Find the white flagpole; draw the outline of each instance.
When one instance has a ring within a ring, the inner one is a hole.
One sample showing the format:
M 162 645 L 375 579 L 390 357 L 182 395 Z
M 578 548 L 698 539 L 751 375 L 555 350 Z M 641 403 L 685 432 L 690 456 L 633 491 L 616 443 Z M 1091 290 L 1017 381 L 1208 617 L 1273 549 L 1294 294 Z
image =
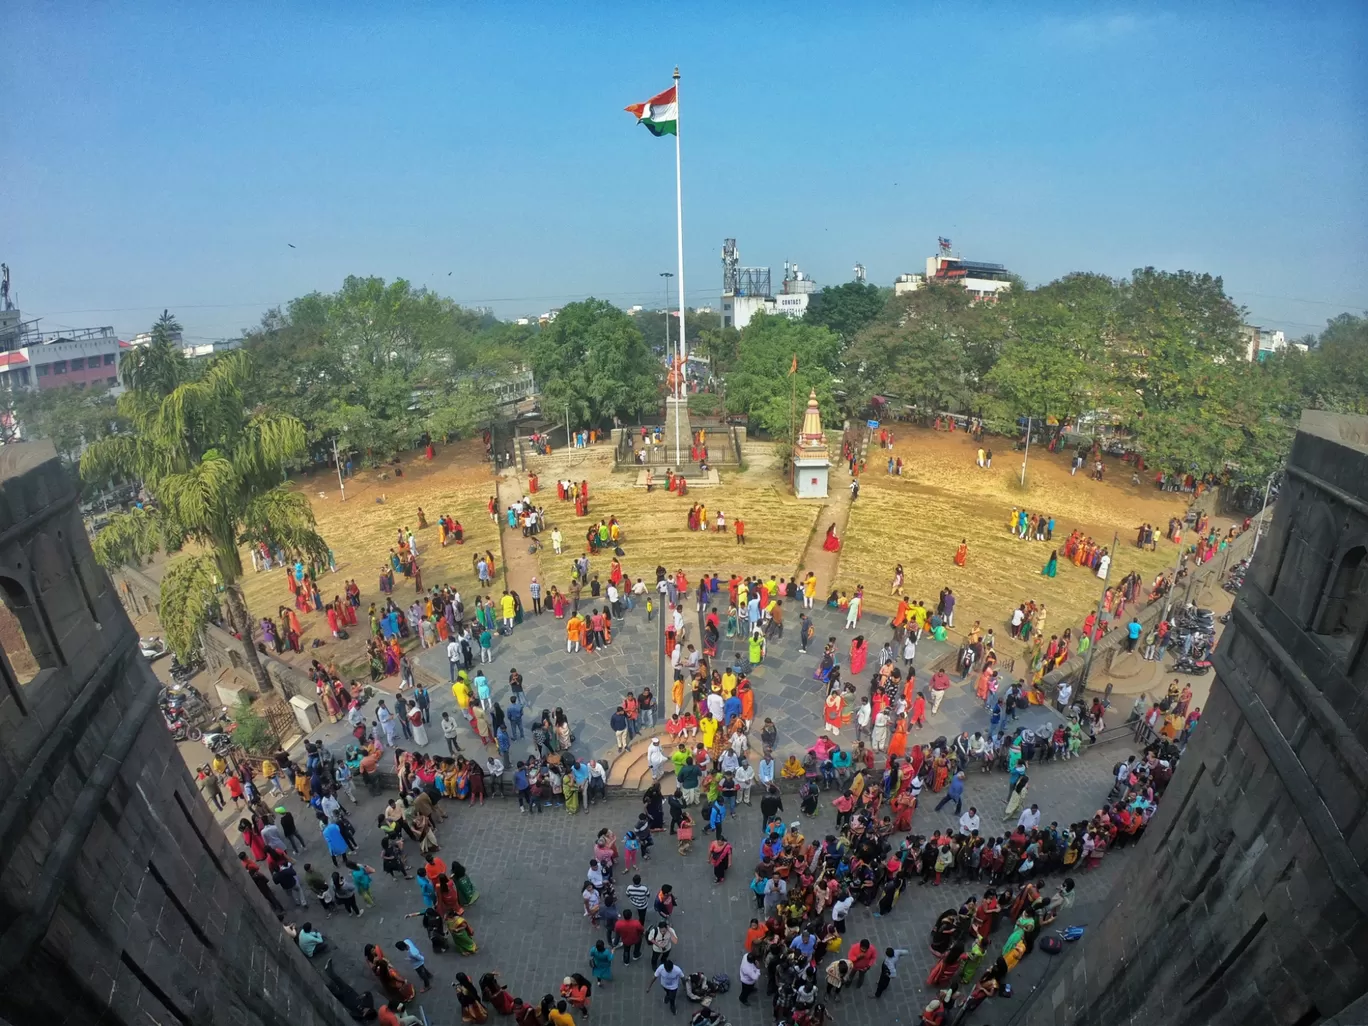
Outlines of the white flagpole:
M 684 253 L 682 235 L 682 194 L 680 149 L 679 84 L 680 75 L 677 65 L 673 74 L 676 96 L 676 197 L 677 219 L 677 251 L 679 286 L 678 293 L 680 326 L 679 331 L 679 370 L 677 399 L 679 403 L 687 403 L 686 373 L 687 363 L 685 336 L 685 298 Z M 676 467 L 682 468 L 682 451 L 680 437 L 680 421 L 683 410 L 677 406 L 675 423 Z

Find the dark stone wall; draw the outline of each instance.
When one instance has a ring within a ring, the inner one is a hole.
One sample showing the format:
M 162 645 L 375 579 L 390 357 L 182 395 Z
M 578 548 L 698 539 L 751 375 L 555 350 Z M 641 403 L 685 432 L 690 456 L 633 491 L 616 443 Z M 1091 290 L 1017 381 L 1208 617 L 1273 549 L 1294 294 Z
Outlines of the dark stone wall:
M 1264 538 L 1216 657 L 1217 674 L 1203 719 L 1126 875 L 1089 919 L 1086 939 L 1065 951 L 1011 1021 L 1019 1026 L 1125 1023 L 1307 1026 L 1323 1022 L 1364 1022 L 1354 1011 L 1368 991 L 1368 823 L 1364 815 L 1368 784 L 1368 658 L 1364 658 L 1365 624 L 1332 635 L 1323 614 L 1335 600 L 1341 570 L 1368 539 L 1368 419 L 1307 416 L 1296 441 L 1271 528 Z
M 71 485 L 47 444 L 0 447 L 0 584 L 42 669 L 36 678 L 21 684 L 5 658 L 0 681 L 0 1016 L 14 1023 L 229 1024 L 236 1026 L 313 1026 L 347 1021 L 313 969 L 284 934 L 263 898 L 248 880 L 201 799 L 156 709 L 157 682 L 137 650 L 135 635 L 109 577 L 94 563 Z

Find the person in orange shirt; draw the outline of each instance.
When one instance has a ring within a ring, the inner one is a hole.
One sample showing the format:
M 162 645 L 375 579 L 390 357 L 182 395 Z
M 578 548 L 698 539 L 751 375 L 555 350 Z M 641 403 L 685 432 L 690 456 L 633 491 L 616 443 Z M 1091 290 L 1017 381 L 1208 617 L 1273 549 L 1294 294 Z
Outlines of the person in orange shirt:
M 749 952 L 753 950 L 753 946 L 755 942 L 764 938 L 768 931 L 757 919 L 752 919 L 746 934 L 744 944 L 744 950 Z
M 567 652 L 579 652 L 585 641 L 584 620 L 578 613 L 574 613 L 567 622 L 566 628 L 567 646 Z

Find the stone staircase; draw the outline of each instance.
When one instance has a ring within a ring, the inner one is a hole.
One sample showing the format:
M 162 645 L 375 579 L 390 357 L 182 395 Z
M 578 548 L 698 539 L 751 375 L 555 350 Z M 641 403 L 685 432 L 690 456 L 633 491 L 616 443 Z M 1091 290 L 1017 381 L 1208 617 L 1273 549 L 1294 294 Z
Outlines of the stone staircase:
M 555 480 L 560 477 L 578 480 L 585 476 L 586 471 L 611 470 L 614 462 L 614 449 L 611 443 L 603 440 L 596 445 L 583 448 L 564 448 L 553 451 L 549 457 L 530 452 L 526 453 L 526 468 L 528 472 L 538 474 L 554 488 Z
M 647 757 L 651 738 L 658 735 L 648 731 L 637 736 L 628 748 L 627 752 L 618 754 L 611 764 L 607 784 L 610 789 L 621 791 L 645 792 L 652 782 Z M 675 776 L 672 767 L 666 769 L 660 780 L 662 793 L 668 795 L 676 788 Z M 673 749 L 668 747 L 667 736 L 662 735 L 662 747 L 667 747 L 667 756 Z

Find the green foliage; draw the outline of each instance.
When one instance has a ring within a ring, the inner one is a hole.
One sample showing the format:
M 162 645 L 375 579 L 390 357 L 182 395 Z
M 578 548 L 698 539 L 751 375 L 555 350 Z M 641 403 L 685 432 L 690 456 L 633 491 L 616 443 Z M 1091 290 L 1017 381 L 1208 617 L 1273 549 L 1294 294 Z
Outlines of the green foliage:
M 688 398 L 688 407 L 690 412 L 704 416 L 712 416 L 717 414 L 721 406 L 720 397 L 714 393 L 701 393 L 691 394 Z
M 651 354 L 634 319 L 606 301 L 592 298 L 565 306 L 552 324 L 538 334 L 531 352 L 532 367 L 541 392 L 541 407 L 549 412 L 569 409 L 573 423 L 604 425 L 616 417 L 623 420 L 656 411 L 660 404 L 659 384 L 662 373 L 662 363 Z
M 29 390 L 6 393 L 14 419 L 25 439 L 49 438 L 64 462 L 71 466 L 77 465 L 83 446 L 127 428 L 127 423 L 120 417 L 108 385 L 100 384 L 83 389 L 70 387 Z
M 95 539 L 95 556 L 107 567 L 138 563 L 161 549 L 173 550 L 192 541 L 201 552 L 171 563 L 161 585 L 164 629 L 178 651 L 188 651 L 213 606 L 207 597 L 222 586 L 231 621 L 243 638 L 245 652 L 263 691 L 270 687 L 251 641 L 251 623 L 238 586 L 242 571 L 239 544 L 257 540 L 281 547 L 317 566 L 326 560 L 327 546 L 317 533 L 311 507 L 303 496 L 281 487 L 281 468 L 305 453 L 305 425 L 293 416 L 249 410 L 243 388 L 252 379 L 251 356 L 241 349 L 216 360 L 203 375 L 162 392 L 169 380 L 151 375 L 118 399 L 118 411 L 132 425 L 129 433 L 97 440 L 81 454 L 81 474 L 88 479 L 128 478 L 142 481 L 155 503 L 150 508 L 116 514 Z
M 490 393 L 481 383 L 513 372 L 536 332 L 532 327 L 501 324 L 485 312 L 467 309 L 401 279 L 388 283 L 378 278 L 347 277 L 337 294 L 313 293 L 267 313 L 259 326 L 246 334 L 245 347 L 254 360 L 251 394 L 269 410 L 291 415 L 306 425 L 309 441 L 335 438 L 342 450 L 358 450 L 378 461 L 414 445 L 424 431 L 438 438 L 468 434 L 487 423 L 494 409 Z
M 178 338 L 182 327 L 169 312 L 165 310 L 150 330 L 151 339 L 148 345 L 133 348 L 125 353 L 119 363 L 124 387 L 167 396 L 188 374 L 188 365 Z
M 257 713 L 247 697 L 243 697 L 233 711 L 233 721 L 235 725 L 232 734 L 233 742 L 247 753 L 255 755 L 265 755 L 271 753 L 278 745 L 279 741 L 266 718 Z
M 836 286 L 827 287 L 811 295 L 803 320 L 809 324 L 828 328 L 847 343 L 879 315 L 891 295 L 891 290 L 869 283 L 853 281 Z
M 863 409 L 874 395 L 888 396 L 926 409 L 937 410 L 952 405 L 969 407 L 981 389 L 981 378 L 991 368 L 1002 330 L 997 311 L 991 304 L 974 304 L 966 291 L 955 285 L 933 284 L 889 301 L 877 317 L 854 338 L 845 357 L 852 408 Z
M 752 424 L 777 437 L 789 437 L 794 388 L 799 401 L 796 416 L 801 416 L 805 399 L 811 389 L 816 391 L 825 422 L 832 423 L 840 420 L 833 394 L 833 373 L 839 367 L 840 341 L 830 330 L 780 316 L 758 314 L 741 333 L 735 365 L 726 378 L 726 399 L 729 410 L 747 412 Z M 798 363 L 797 375 L 788 375 L 795 355 Z
M 207 555 L 182 555 L 169 562 L 162 580 L 158 615 L 166 642 L 181 660 L 188 660 L 200 649 L 201 629 L 219 606 L 218 590 L 219 580 L 214 559 Z
M 1298 368 L 1300 381 L 1316 407 L 1343 413 L 1368 414 L 1368 317 L 1344 313 L 1329 321 L 1304 369 Z

